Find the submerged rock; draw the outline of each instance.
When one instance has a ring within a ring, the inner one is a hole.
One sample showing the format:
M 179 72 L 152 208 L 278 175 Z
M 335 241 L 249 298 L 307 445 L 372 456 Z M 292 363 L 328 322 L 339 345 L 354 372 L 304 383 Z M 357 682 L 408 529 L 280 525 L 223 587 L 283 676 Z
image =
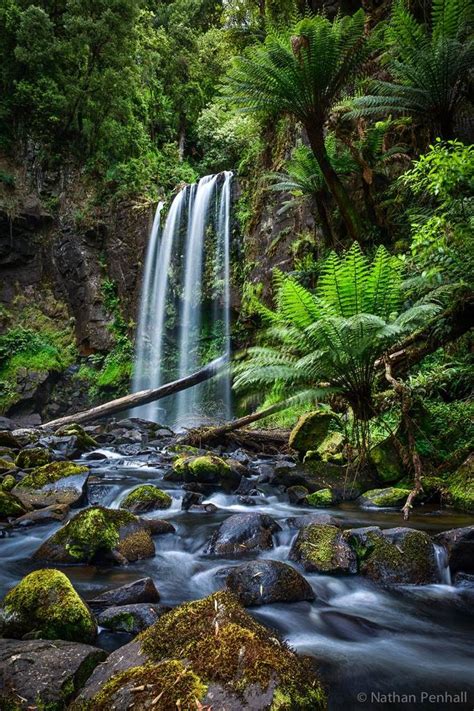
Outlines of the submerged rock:
M 206 550 L 207 554 L 220 556 L 239 557 L 254 552 L 266 550 L 273 548 L 273 539 L 272 534 L 282 529 L 270 516 L 259 513 L 244 513 L 231 515 L 223 522 L 212 536 Z
M 355 553 L 348 544 L 339 528 L 329 525 L 312 524 L 301 529 L 292 544 L 289 555 L 290 559 L 301 563 L 307 572 L 336 573 L 356 573 L 357 565 Z
M 320 410 L 307 413 L 301 416 L 290 434 L 289 441 L 289 446 L 304 455 L 308 450 L 315 450 L 320 446 L 327 436 L 332 423 L 337 420 L 337 416 L 333 413 L 327 410 Z
M 6 711 L 16 711 L 24 708 L 62 711 L 81 689 L 96 666 L 106 658 L 106 653 L 102 650 L 92 646 L 60 640 L 51 641 L 43 640 L 33 640 L 25 641 L 6 639 L 0 641 L 0 707 Z M 19 698 L 23 700 L 19 706 Z
M 302 575 L 291 566 L 285 563 L 273 560 L 263 559 L 242 564 L 230 570 L 226 578 L 226 585 L 229 590 L 234 593 L 244 606 L 252 606 L 280 602 L 292 602 L 315 599 L 314 593 L 310 585 Z
M 73 518 L 62 528 L 41 545 L 34 555 L 35 560 L 47 561 L 64 564 L 71 563 L 86 563 L 113 560 L 121 564 L 155 556 L 155 550 L 149 529 L 143 521 L 127 511 L 108 509 L 97 506 L 82 511 Z
M 27 635 L 38 638 L 49 639 L 60 639 L 79 642 L 92 643 L 96 637 L 96 623 L 91 612 L 73 588 L 68 578 L 60 571 L 47 569 L 35 571 L 26 576 L 5 596 L 0 608 L 0 625 L 2 636 L 12 638 L 23 638 Z
M 321 711 L 327 707 L 325 693 L 309 659 L 300 657 L 277 639 L 275 635 L 249 616 L 230 592 L 221 592 L 204 599 L 182 605 L 163 615 L 156 624 L 146 630 L 131 643 L 111 654 L 107 661 L 95 670 L 77 703 L 88 701 L 87 711 L 108 711 L 111 707 L 127 709 L 132 702 L 137 709 L 152 708 L 158 697 L 161 709 L 175 709 L 179 698 L 181 709 L 192 709 L 201 706 L 230 711 L 240 711 L 245 708 L 261 711 L 271 709 L 298 709 L 302 711 Z
M 111 607 L 104 610 L 99 614 L 97 619 L 100 626 L 116 632 L 124 632 L 135 635 L 154 624 L 164 612 L 170 609 L 160 605 L 145 603 L 137 603 Z
M 120 503 L 120 507 L 134 513 L 141 513 L 159 509 L 168 509 L 172 504 L 172 497 L 154 485 L 147 484 L 139 486 L 134 489 L 125 496 Z
M 474 572 L 474 525 L 461 528 L 453 529 L 441 533 L 434 537 L 435 542 L 441 545 L 446 549 L 448 557 L 448 564 L 453 575 L 460 571 L 465 572 Z
M 157 603 L 160 599 L 160 595 L 151 577 L 146 577 L 111 590 L 105 591 L 98 596 L 88 601 L 89 604 L 94 607 L 103 607 L 127 605 L 131 605 L 141 603 Z
M 371 507 L 380 508 L 401 507 L 405 502 L 411 490 L 393 487 L 388 488 L 378 489 L 373 489 L 365 492 L 358 498 L 358 502 L 364 507 L 373 508 Z

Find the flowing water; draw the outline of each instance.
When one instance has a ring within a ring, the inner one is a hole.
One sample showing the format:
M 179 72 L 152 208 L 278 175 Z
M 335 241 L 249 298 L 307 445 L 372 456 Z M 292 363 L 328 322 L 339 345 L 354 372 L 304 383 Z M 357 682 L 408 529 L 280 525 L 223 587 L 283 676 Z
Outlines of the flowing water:
M 261 622 L 279 631 L 293 647 L 316 658 L 331 688 L 330 711 L 362 711 L 366 709 L 472 709 L 474 694 L 474 652 L 472 644 L 474 628 L 474 592 L 450 585 L 444 556 L 438 557 L 444 584 L 423 586 L 401 586 L 396 589 L 384 589 L 359 576 L 340 577 L 305 573 L 316 594 L 315 602 L 267 605 L 249 610 Z M 124 458 L 111 450 L 103 450 L 109 459 L 89 462 L 93 477 L 89 486 L 89 502 L 117 508 L 123 495 L 139 483 L 156 483 L 173 497 L 173 506 L 157 515 L 172 520 L 177 533 L 155 537 L 157 553 L 154 558 L 123 567 L 101 568 L 90 566 L 72 566 L 64 569 L 80 593 L 87 599 L 108 588 L 124 584 L 144 576 L 152 576 L 159 590 L 162 604 L 172 605 L 202 597 L 222 588 L 225 570 L 241 561 L 205 557 L 203 550 L 213 531 L 228 515 L 238 512 L 264 512 L 275 518 L 283 529 L 275 535 L 275 548 L 258 556 L 288 562 L 289 547 L 296 531 L 287 524 L 287 518 L 310 511 L 289 504 L 285 496 L 269 485 L 258 485 L 265 495 L 261 497 L 261 504 L 251 507 L 241 505 L 235 495 L 214 492 L 207 499 L 219 508 L 215 513 L 194 513 L 181 511 L 182 489 L 177 484 L 161 479 L 170 466 L 169 460 L 157 453 Z M 1 595 L 32 568 L 31 556 L 41 542 L 57 528 L 57 524 L 18 532 L 1 541 L 3 565 L 0 575 Z M 329 511 L 346 527 L 376 525 L 388 528 L 401 525 L 399 511 L 361 510 L 352 502 Z M 450 511 L 438 511 L 424 507 L 415 511 L 408 525 L 432 533 L 473 523 L 469 516 Z M 102 632 L 101 645 L 110 649 L 129 641 L 127 636 Z M 271 458 L 250 463 L 256 477 L 260 464 L 272 465 Z M 456 701 L 454 694 L 469 691 L 470 702 Z M 423 694 L 445 695 L 430 702 Z M 403 695 L 412 695 L 408 702 Z
M 183 188 L 175 198 L 170 209 L 161 235 L 160 220 L 163 204 L 158 205 L 150 237 L 146 258 L 136 344 L 136 355 L 133 385 L 133 391 L 157 387 L 175 377 L 183 378 L 217 355 L 223 355 L 230 360 L 230 218 L 232 172 L 225 172 L 217 175 L 205 176 L 196 184 Z M 181 392 L 172 400 L 148 404 L 135 410 L 134 414 L 147 419 L 171 425 L 176 429 L 200 424 L 207 414 L 214 420 L 231 418 L 230 376 L 223 374 L 216 383 L 199 385 Z

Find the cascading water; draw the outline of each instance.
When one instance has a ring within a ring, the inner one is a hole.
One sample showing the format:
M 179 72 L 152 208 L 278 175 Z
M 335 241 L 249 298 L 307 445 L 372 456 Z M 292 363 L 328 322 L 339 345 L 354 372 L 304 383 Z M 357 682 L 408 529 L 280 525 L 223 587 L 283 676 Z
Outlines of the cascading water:
M 133 391 L 157 387 L 168 380 L 189 374 L 216 355 L 224 355 L 230 360 L 230 220 L 232 172 L 225 172 L 217 175 L 205 176 L 198 183 L 184 188 L 174 199 L 161 236 L 160 231 L 161 203 L 157 208 L 146 257 L 137 340 Z M 182 392 L 168 402 L 151 403 L 135 410 L 133 414 L 180 428 L 198 424 L 209 416 L 214 419 L 229 418 L 231 414 L 230 378 L 227 374 L 211 385 L 204 384 Z

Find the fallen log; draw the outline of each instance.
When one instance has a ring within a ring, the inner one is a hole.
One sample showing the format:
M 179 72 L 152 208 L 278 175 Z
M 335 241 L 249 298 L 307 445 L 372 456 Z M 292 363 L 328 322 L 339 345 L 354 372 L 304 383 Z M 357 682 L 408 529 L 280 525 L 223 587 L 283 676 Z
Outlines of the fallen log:
M 214 360 L 199 370 L 187 376 L 154 389 L 143 390 L 108 402 L 85 411 L 63 417 L 41 425 L 40 429 L 53 429 L 73 423 L 81 423 L 111 415 L 142 405 L 159 400 L 210 379 L 221 373 L 229 366 L 225 357 L 221 357 Z

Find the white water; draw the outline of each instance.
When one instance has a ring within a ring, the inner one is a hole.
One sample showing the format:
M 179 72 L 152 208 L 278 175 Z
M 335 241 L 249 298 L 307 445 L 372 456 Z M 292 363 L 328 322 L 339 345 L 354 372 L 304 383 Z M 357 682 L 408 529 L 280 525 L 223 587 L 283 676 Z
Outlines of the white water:
M 133 391 L 156 387 L 176 377 L 183 377 L 199 368 L 209 357 L 204 356 L 207 341 L 215 337 L 218 330 L 221 353 L 230 361 L 230 222 L 232 173 L 226 172 L 218 175 L 206 176 L 197 184 L 186 187 L 174 198 L 161 236 L 160 229 L 161 202 L 157 209 L 146 257 L 137 339 Z M 203 385 L 181 392 L 172 402 L 160 401 L 136 409 L 133 414 L 179 428 L 198 424 L 206 419 L 231 418 L 231 397 L 229 376 L 222 376 L 212 389 Z M 204 301 L 202 284 L 211 267 L 206 260 L 211 259 L 215 252 L 214 268 L 211 274 L 216 287 L 212 305 Z

